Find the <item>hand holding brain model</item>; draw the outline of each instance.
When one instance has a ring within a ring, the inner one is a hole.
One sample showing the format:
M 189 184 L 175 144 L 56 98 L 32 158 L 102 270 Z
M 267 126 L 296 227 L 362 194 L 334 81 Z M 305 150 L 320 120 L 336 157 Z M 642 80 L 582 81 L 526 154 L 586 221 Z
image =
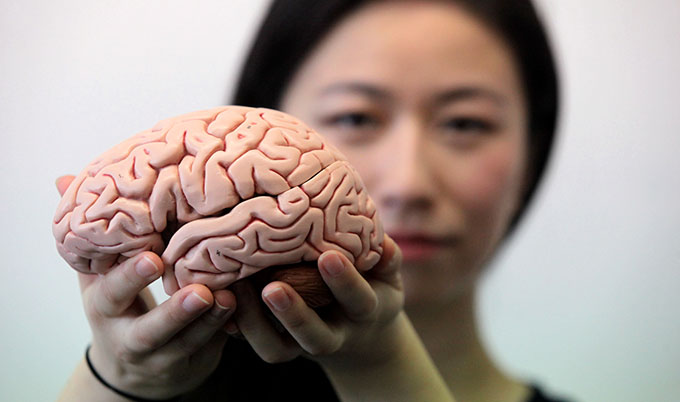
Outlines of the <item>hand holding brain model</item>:
M 324 251 L 335 250 L 343 254 L 361 271 L 370 270 L 379 260 L 382 252 L 383 230 L 374 206 L 356 172 L 339 152 L 303 123 L 289 115 L 269 109 L 226 106 L 184 115 L 162 121 L 151 129 L 137 134 L 100 156 L 78 175 L 64 194 L 54 217 L 53 230 L 59 253 L 74 269 L 86 273 L 105 273 L 117 264 L 146 250 L 159 253 L 166 267 L 163 278 L 165 289 L 169 294 L 191 283 L 201 283 L 215 291 L 266 268 L 316 260 Z M 323 282 L 319 276 L 285 274 L 279 277 L 291 284 L 312 307 L 326 304 L 330 301 L 322 294 Z

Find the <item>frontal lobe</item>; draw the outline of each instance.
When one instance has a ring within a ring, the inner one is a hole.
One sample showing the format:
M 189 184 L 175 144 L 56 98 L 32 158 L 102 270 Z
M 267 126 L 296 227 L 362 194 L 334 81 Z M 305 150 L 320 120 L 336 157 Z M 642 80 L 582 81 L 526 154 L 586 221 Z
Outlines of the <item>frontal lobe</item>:
M 356 172 L 343 157 L 318 134 L 293 117 L 275 110 L 228 106 L 188 114 L 165 120 L 116 146 L 95 160 L 80 173 L 65 193 L 56 211 L 53 227 L 59 253 L 74 269 L 88 273 L 105 273 L 116 264 L 143 251 L 150 250 L 160 254 L 166 265 L 165 289 L 173 290 L 191 283 L 202 283 L 213 289 L 219 289 L 267 267 L 315 260 L 325 250 L 336 250 L 346 255 L 361 270 L 368 270 L 381 258 L 383 233 L 375 208 Z

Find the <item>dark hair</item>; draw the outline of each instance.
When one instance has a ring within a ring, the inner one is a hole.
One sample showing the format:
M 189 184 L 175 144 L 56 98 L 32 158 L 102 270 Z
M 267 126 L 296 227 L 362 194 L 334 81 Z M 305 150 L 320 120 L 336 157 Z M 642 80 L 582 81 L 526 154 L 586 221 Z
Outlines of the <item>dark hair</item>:
M 450 0 L 460 5 L 497 33 L 512 51 L 524 87 L 528 108 L 529 156 L 529 176 L 521 207 L 511 223 L 511 229 L 515 226 L 535 192 L 548 160 L 556 127 L 558 107 L 558 86 L 555 62 L 545 31 L 530 0 Z M 308 54 L 335 25 L 339 21 L 350 12 L 372 0 L 274 0 L 264 19 L 244 65 L 231 103 L 245 106 L 277 108 L 287 85 Z

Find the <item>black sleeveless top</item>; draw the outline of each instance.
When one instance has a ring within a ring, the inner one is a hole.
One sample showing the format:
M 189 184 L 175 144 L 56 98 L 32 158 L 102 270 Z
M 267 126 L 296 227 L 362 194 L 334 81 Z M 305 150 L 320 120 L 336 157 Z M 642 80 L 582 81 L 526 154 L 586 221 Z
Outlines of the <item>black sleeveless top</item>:
M 218 367 L 201 388 L 185 396 L 182 400 L 223 400 L 243 402 L 258 401 L 339 401 L 329 380 L 320 366 L 316 363 L 307 359 L 299 358 L 284 363 L 270 364 L 263 361 L 259 357 L 245 341 L 230 338 L 225 347 L 222 359 Z M 526 402 L 567 402 L 561 399 L 552 399 L 545 395 L 538 386 L 532 384 L 530 395 Z

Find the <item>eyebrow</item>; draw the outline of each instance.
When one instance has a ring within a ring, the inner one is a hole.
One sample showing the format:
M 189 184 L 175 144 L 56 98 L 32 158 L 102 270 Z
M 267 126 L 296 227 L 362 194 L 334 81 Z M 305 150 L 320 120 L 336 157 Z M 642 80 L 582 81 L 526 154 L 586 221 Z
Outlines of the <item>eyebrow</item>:
M 493 90 L 477 86 L 461 86 L 442 91 L 435 95 L 433 99 L 435 104 L 443 104 L 458 101 L 480 98 L 490 100 L 499 105 L 504 105 L 507 101 L 506 97 Z M 371 84 L 360 82 L 342 82 L 330 85 L 322 89 L 319 93 L 322 96 L 338 93 L 360 93 L 372 98 L 384 100 L 391 98 L 390 92 L 377 86 Z
M 319 93 L 322 97 L 330 94 L 350 92 L 351 93 L 360 93 L 369 97 L 379 99 L 387 99 L 391 97 L 388 91 L 370 84 L 359 82 L 343 82 L 339 83 L 333 84 L 322 89 Z
M 434 104 L 440 104 L 477 98 L 487 99 L 501 106 L 507 103 L 506 97 L 490 89 L 474 86 L 464 86 L 443 91 L 434 97 Z

